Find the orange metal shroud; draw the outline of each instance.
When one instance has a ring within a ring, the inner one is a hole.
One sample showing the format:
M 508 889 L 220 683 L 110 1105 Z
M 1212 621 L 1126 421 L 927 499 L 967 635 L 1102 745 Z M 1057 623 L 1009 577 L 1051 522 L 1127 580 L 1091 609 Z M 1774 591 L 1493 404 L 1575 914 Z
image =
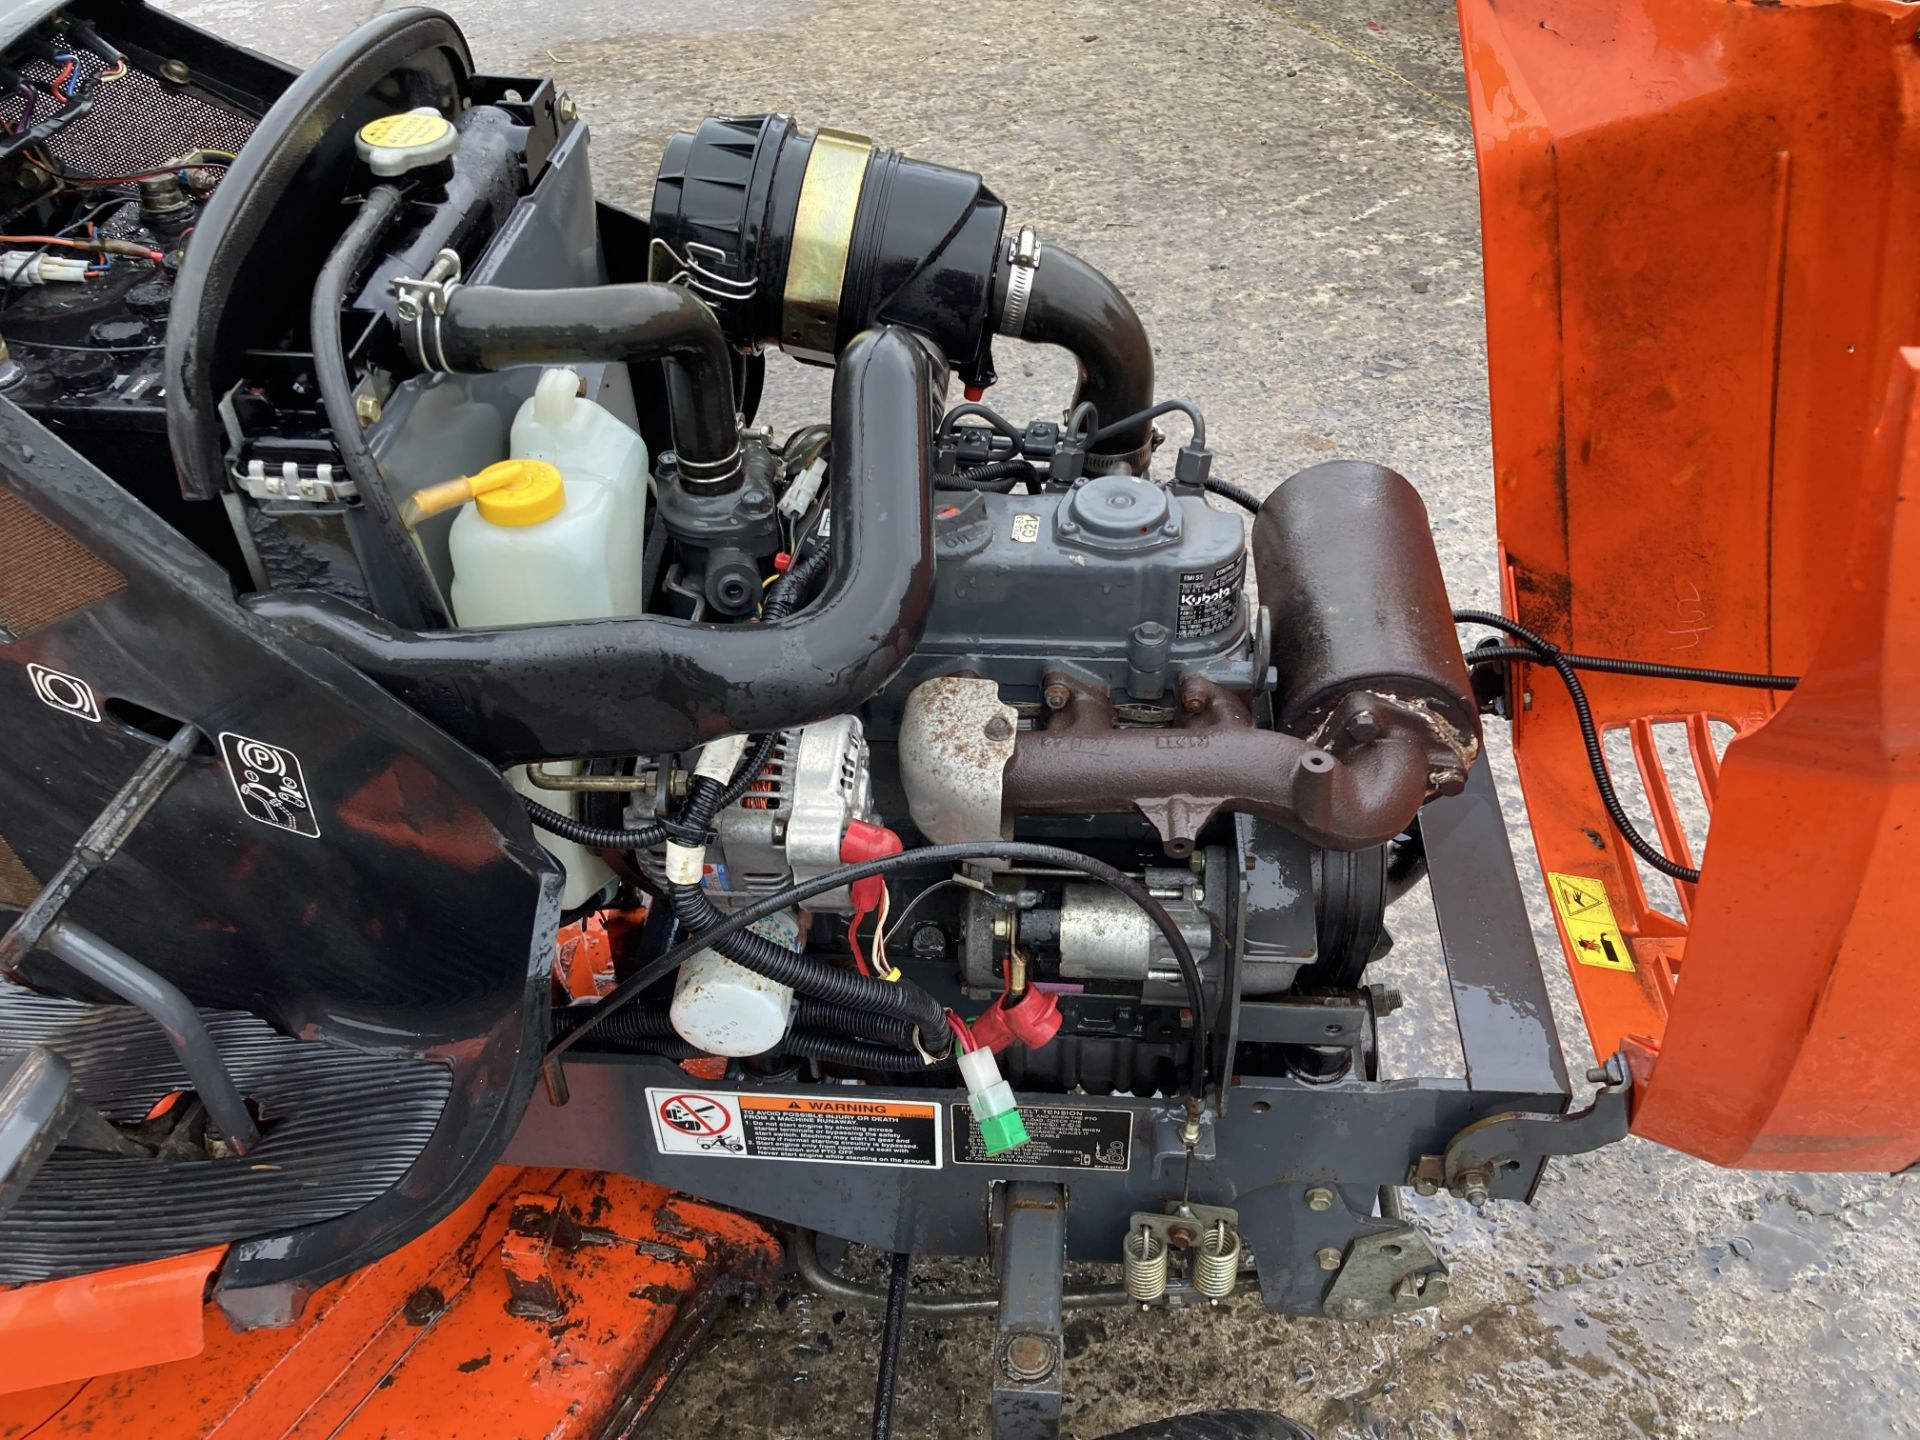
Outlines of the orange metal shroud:
M 512 1436 L 519 1440 L 596 1440 L 643 1419 L 735 1285 L 769 1280 L 779 1260 L 778 1243 L 755 1222 L 634 1180 L 595 1173 L 503 1169 L 442 1224 L 399 1252 L 314 1294 L 300 1323 L 287 1329 L 234 1333 L 217 1311 L 203 1308 L 197 1283 L 170 1316 L 149 1316 L 174 1332 L 205 1322 L 205 1348 L 198 1358 L 0 1396 L 0 1440 L 111 1435 L 153 1440 L 223 1437 L 227 1440 L 391 1440 L 405 1436 Z M 75 1332 L 69 1341 L 78 1365 L 95 1372 L 118 1368 L 127 1357 Z M 8 1291 L 24 1303 L 52 1285 Z M 111 1282 L 132 1272 L 116 1271 L 92 1279 Z
M 1597 1054 L 1627 1045 L 1636 1073 L 1633 1131 L 1721 1164 L 1769 1168 L 1900 1170 L 1920 1158 L 1920 1038 L 1908 942 L 1912 895 L 1920 892 L 1920 398 L 1920 325 L 1920 9 L 1888 0 L 1461 0 L 1460 13 L 1481 178 L 1497 504 L 1509 613 L 1573 651 L 1806 677 L 1791 695 L 1597 674 L 1587 681 L 1599 724 L 1618 735 L 1613 771 L 1622 791 L 1639 787 L 1666 853 L 1702 868 L 1700 884 L 1675 886 L 1637 865 L 1600 808 L 1565 692 L 1550 671 L 1520 666 L 1513 737 L 1544 869 L 1602 882 L 1634 955 L 1630 970 L 1568 960 Z M 1685 824 L 1689 791 L 1713 814 L 1703 862 Z M 1717 753 L 1715 724 L 1739 735 Z

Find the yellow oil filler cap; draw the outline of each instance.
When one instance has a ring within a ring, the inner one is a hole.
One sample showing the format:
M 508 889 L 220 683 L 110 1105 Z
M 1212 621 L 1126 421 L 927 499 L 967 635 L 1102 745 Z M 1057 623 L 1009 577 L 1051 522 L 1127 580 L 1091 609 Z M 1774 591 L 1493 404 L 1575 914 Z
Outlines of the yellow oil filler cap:
M 538 524 L 558 514 L 564 506 L 565 492 L 561 472 L 551 463 L 530 459 L 517 459 L 495 463 L 471 478 L 476 507 L 481 518 L 494 525 L 509 527 L 523 527 Z
M 414 110 L 382 117 L 364 124 L 356 134 L 356 151 L 376 176 L 385 178 L 398 176 L 447 159 L 459 145 L 459 133 L 437 109 L 422 107 Z

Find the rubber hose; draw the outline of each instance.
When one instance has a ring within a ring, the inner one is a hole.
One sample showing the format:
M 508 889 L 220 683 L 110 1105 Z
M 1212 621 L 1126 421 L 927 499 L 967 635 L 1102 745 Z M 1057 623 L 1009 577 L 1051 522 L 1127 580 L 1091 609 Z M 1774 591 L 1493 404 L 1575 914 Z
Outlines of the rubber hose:
M 1250 491 L 1232 482 L 1210 477 L 1202 482 L 1203 489 L 1210 493 L 1216 494 L 1257 515 L 1261 507 L 1262 501 Z
M 879 1046 L 905 1052 L 912 1046 L 911 1027 L 891 1016 L 884 1016 L 808 996 L 797 997 L 792 1022 L 793 1031 L 823 1038 L 842 1038 L 873 1043 Z M 611 1041 L 627 1044 L 677 1036 L 668 1011 L 630 1006 L 608 1017 L 598 1028 Z M 586 1006 L 565 1006 L 553 1011 L 551 1033 L 556 1038 L 570 1033 L 591 1009 Z
M 315 380 L 332 440 L 361 499 L 361 507 L 385 542 L 387 565 L 368 572 L 369 586 L 394 592 L 373 594 L 377 611 L 409 625 L 443 625 L 451 618 L 420 552 L 399 521 L 386 482 L 366 440 L 362 424 L 355 410 L 354 390 L 342 337 L 341 316 L 350 286 L 367 263 L 378 241 L 399 217 L 405 201 L 400 191 L 392 185 L 376 185 L 368 192 L 354 218 L 324 262 L 314 282 L 309 311 L 310 334 Z M 394 585 L 380 586 L 381 569 L 393 577 Z
M 778 944 L 744 928 L 716 941 L 712 948 L 725 957 L 799 993 L 898 1018 L 918 1028 L 923 1046 L 942 1046 L 948 1028 L 944 1010 L 934 998 L 911 981 L 889 982 L 864 976 Z M 695 940 L 723 919 L 699 883 L 679 883 L 668 887 L 674 912 Z M 706 830 L 717 811 L 721 788 L 710 779 L 697 779 L 680 821 L 691 830 Z
M 1008 494 L 1016 481 L 1032 481 L 1037 478 L 1037 471 L 1031 463 L 1023 459 L 1008 459 L 983 464 L 947 477 L 936 479 L 936 488 L 981 490 Z
M 1101 271 L 1059 246 L 1047 245 L 1035 270 L 1019 337 L 1030 342 L 1062 345 L 1079 360 L 1080 377 L 1073 404 L 1091 403 L 1101 415 L 1134 417 L 1151 407 L 1154 377 L 1153 353 L 1139 316 L 1120 289 Z M 1094 453 L 1114 460 L 1128 460 L 1140 467 L 1150 455 L 1151 420 L 1136 420 L 1123 432 L 1092 448 Z
M 660 843 L 667 835 L 667 826 L 660 821 L 635 829 L 595 827 L 526 797 L 526 804 L 531 823 L 553 834 L 589 848 L 605 850 L 644 850 Z M 828 552 L 823 549 L 814 551 L 788 571 L 773 586 L 762 611 L 762 620 L 783 619 L 796 608 L 807 589 L 828 564 Z M 754 746 L 721 797 L 716 813 L 738 800 L 765 768 L 779 737 L 771 734 L 757 737 Z

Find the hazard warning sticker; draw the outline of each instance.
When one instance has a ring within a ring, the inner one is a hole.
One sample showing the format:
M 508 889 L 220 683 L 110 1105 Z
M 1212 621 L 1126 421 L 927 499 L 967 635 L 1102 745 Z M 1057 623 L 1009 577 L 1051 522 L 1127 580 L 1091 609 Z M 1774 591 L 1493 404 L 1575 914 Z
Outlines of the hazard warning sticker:
M 943 1165 L 943 1150 L 939 1106 L 928 1102 L 655 1087 L 646 1091 L 656 1144 L 663 1154 L 882 1165 L 937 1169 Z
M 1583 965 L 1628 972 L 1636 970 L 1630 946 L 1617 925 L 1603 885 L 1598 879 L 1551 872 L 1547 874 L 1548 888 L 1575 959 Z

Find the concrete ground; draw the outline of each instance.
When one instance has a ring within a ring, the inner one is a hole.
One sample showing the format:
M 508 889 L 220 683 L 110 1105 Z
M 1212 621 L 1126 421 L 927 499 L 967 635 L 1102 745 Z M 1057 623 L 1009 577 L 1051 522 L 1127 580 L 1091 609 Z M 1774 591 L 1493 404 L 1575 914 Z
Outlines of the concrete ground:
M 557 75 L 595 126 L 599 183 L 611 198 L 644 208 L 662 141 L 710 112 L 773 110 L 867 132 L 911 154 L 982 171 L 1016 216 L 1103 266 L 1132 295 L 1157 344 L 1160 393 L 1201 403 L 1223 475 L 1258 488 L 1334 454 L 1376 459 L 1403 469 L 1424 491 L 1457 603 L 1496 605 L 1474 166 L 1453 13 L 1443 0 L 952 0 L 942 5 L 879 0 L 587 0 L 569 5 L 453 0 L 484 69 Z M 1281 1409 L 1331 1437 L 1879 1437 L 1917 1434 L 1920 1184 L 1721 1172 L 1635 1141 L 1553 1167 L 1534 1208 L 1495 1204 L 1482 1216 L 1444 1199 L 1415 1207 L 1453 1268 L 1453 1297 L 1436 1311 L 1361 1325 L 1270 1318 L 1245 1297 L 1214 1313 L 1095 1312 L 1070 1323 L 1069 1431 L 1084 1438 L 1201 1405 Z M 649 1432 L 664 1437 L 866 1435 L 878 1325 L 792 1287 L 728 1311 Z M 954 1437 L 984 1433 L 990 1325 L 960 1321 L 909 1327 L 896 1435 Z M 1401 942 L 1387 967 L 1411 1003 L 1389 1022 L 1387 1063 L 1401 1075 L 1449 1065 L 1448 1005 L 1430 921 L 1415 894 L 1394 915 Z M 259 47 L 302 62 L 367 13 L 364 0 L 174 0 L 170 8 Z M 1071 384 L 1064 358 L 1003 343 L 997 405 L 1016 416 L 1056 411 Z M 782 427 L 825 415 L 823 377 L 776 360 L 765 414 Z M 1554 960 L 1559 1018 L 1577 1074 L 1585 1035 Z M 1555 955 L 1552 925 L 1523 848 L 1539 944 Z M 1505 756 L 1499 753 L 1514 827 L 1525 833 Z M 927 1266 L 929 1278 L 966 1281 L 970 1267 Z

